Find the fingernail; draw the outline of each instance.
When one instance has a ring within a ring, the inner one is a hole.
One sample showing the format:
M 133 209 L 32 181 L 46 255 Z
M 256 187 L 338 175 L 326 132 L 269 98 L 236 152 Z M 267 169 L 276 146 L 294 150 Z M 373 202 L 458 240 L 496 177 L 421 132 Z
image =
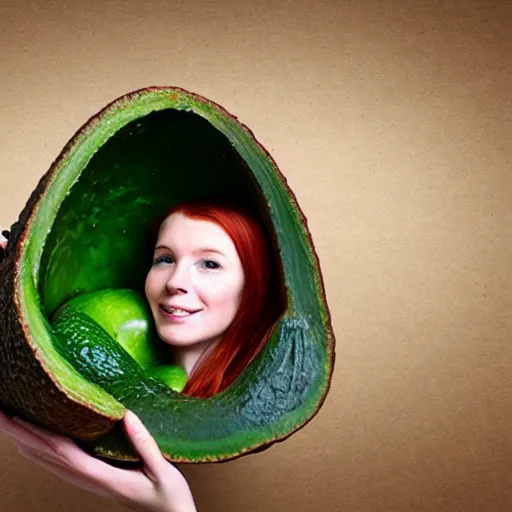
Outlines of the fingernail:
M 129 421 L 136 421 L 139 419 L 137 415 L 132 411 L 131 410 L 127 410 L 124 416 L 129 418 Z
M 128 410 L 125 414 L 124 419 L 123 417 L 124 428 L 127 434 L 129 435 L 134 433 L 137 429 L 136 430 L 136 426 L 134 423 L 134 415 Z
M 125 427 L 129 433 L 133 433 L 143 430 L 143 426 L 141 421 L 135 413 L 129 410 L 125 413 L 124 422 Z
M 129 424 L 133 424 L 137 421 L 137 417 L 132 411 L 128 410 L 125 414 L 124 418 Z

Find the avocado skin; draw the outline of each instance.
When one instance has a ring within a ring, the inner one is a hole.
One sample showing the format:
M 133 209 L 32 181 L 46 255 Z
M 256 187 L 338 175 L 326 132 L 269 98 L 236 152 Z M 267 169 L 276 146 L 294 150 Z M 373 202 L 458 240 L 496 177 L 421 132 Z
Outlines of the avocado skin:
M 145 298 L 142 294 L 130 289 L 105 289 L 90 293 L 78 295 L 62 306 L 52 317 L 53 326 L 64 311 L 73 311 L 83 313 L 91 318 L 101 327 L 143 368 L 152 367 L 160 363 L 165 356 L 164 345 L 158 337 L 153 326 L 152 316 Z
M 167 393 L 169 388 L 159 376 L 159 371 L 168 368 L 175 368 L 169 365 L 145 369 L 91 317 L 83 312 L 67 309 L 56 316 L 53 326 L 56 335 L 54 344 L 61 355 L 70 362 L 77 372 L 89 381 L 96 383 L 115 397 L 121 401 L 128 388 L 151 388 L 154 392 Z
M 89 316 L 79 311 L 67 310 L 57 316 L 53 326 L 56 336 L 54 344 L 61 355 L 86 379 L 94 382 L 111 393 L 113 389 L 121 385 L 128 380 L 139 378 L 142 374 L 142 368 L 98 323 Z
M 109 432 L 123 416 L 102 415 L 71 397 L 56 384 L 44 363 L 38 356 L 37 349 L 28 327 L 21 322 L 22 316 L 19 299 L 16 292 L 18 275 L 16 260 L 19 245 L 27 242 L 23 228 L 37 208 L 37 204 L 52 176 L 49 171 L 41 180 L 31 195 L 17 222 L 12 227 L 5 257 L 0 264 L 0 409 L 9 414 L 14 414 L 28 421 L 59 433 L 65 434 L 80 440 L 91 441 Z

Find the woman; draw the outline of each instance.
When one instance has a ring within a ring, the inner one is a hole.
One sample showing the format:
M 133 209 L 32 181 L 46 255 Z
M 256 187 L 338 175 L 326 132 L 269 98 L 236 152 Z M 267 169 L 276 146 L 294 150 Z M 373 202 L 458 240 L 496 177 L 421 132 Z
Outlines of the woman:
M 145 281 L 145 292 L 159 337 L 170 346 L 174 363 L 183 366 L 189 377 L 183 393 L 198 397 L 209 397 L 223 390 L 235 380 L 262 348 L 274 324 L 284 309 L 277 267 L 273 263 L 270 245 L 260 224 L 243 208 L 203 202 L 182 204 L 173 208 L 159 226 L 152 264 Z M 126 470 L 115 468 L 86 454 L 72 440 L 0 413 L 0 430 L 12 437 L 22 454 L 70 483 L 99 495 L 113 499 L 133 509 L 147 512 L 196 511 L 189 485 L 179 471 L 165 460 L 153 438 L 134 414 L 128 411 L 123 421 L 126 433 L 144 463 L 142 470 Z
M 173 208 L 160 225 L 151 268 L 147 275 L 145 291 L 159 336 L 165 342 L 171 345 L 174 362 L 183 367 L 190 376 L 184 390 L 185 394 L 200 397 L 211 396 L 223 390 L 236 379 L 263 346 L 273 326 L 283 310 L 280 281 L 267 238 L 261 226 L 249 213 L 238 207 L 207 203 L 184 203 Z

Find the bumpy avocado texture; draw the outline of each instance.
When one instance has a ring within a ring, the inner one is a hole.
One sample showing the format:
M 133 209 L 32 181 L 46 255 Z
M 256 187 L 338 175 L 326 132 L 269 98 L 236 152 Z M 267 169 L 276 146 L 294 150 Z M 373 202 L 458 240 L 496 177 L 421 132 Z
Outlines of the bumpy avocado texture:
M 272 158 L 239 121 L 215 103 L 178 88 L 153 87 L 122 96 L 102 110 L 79 130 L 38 184 L 12 229 L 5 259 L 0 264 L 0 409 L 82 441 L 93 454 L 122 461 L 135 458 L 118 422 L 129 408 L 139 415 L 169 460 L 184 462 L 213 462 L 236 458 L 286 438 L 314 416 L 324 400 L 329 387 L 334 361 L 334 341 L 319 265 L 303 215 L 294 196 Z M 132 289 L 142 294 L 148 263 L 148 252 L 141 249 L 152 220 L 162 215 L 175 203 L 193 199 L 229 199 L 235 198 L 254 210 L 266 226 L 274 247 L 282 281 L 275 286 L 286 295 L 286 309 L 263 350 L 234 384 L 222 393 L 207 399 L 191 398 L 171 390 L 156 379 L 122 379 L 113 386 L 95 377 L 95 372 L 79 372 L 72 353 L 60 350 L 56 332 L 49 321 L 63 304 L 78 296 L 106 289 Z

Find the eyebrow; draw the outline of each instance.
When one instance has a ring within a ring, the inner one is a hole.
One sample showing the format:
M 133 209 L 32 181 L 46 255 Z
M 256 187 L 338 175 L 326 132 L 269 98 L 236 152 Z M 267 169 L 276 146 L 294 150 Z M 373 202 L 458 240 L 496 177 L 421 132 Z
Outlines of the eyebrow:
M 202 247 L 193 252 L 197 254 L 199 253 L 210 252 L 216 253 L 225 257 L 224 253 L 216 249 L 206 247 Z M 161 245 L 156 246 L 154 250 L 165 249 L 171 251 L 173 250 L 169 247 L 161 244 Z

